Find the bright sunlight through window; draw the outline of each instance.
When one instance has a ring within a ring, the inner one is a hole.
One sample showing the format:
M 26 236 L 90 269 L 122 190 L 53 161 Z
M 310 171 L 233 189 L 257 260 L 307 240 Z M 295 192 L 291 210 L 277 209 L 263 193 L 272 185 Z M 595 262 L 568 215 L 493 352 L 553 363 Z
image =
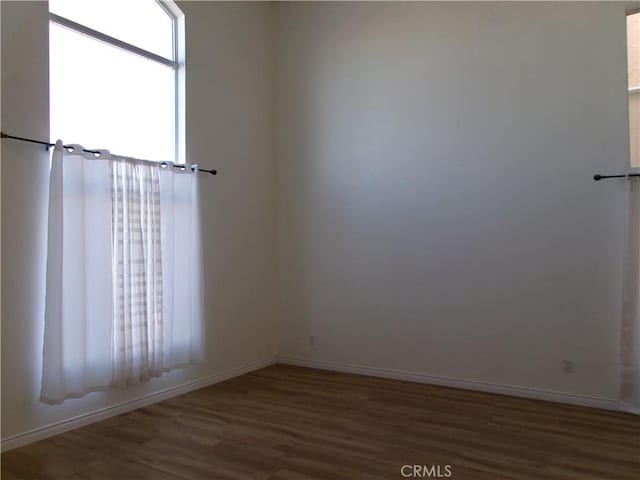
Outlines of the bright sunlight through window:
M 180 135 L 180 91 L 184 65 L 183 58 L 179 58 L 181 33 L 179 29 L 175 7 L 152 0 L 108 1 L 64 0 L 50 0 L 50 127 L 52 140 L 62 139 L 66 144 L 77 143 L 89 148 L 105 148 L 116 154 L 150 160 L 182 162 Z
M 636 168 L 640 168 L 640 13 L 635 13 L 627 16 L 627 36 L 628 72 L 630 131 L 630 144 L 631 167 Z

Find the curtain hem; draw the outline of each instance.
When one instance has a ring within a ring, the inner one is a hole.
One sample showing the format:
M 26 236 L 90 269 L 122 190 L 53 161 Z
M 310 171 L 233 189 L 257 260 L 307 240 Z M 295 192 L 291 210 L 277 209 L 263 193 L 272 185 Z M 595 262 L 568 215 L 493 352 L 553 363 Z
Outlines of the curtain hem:
M 201 362 L 185 364 L 178 364 L 167 368 L 163 368 L 160 374 L 151 376 L 143 381 L 121 385 L 117 384 L 111 384 L 107 386 L 96 386 L 88 388 L 82 392 L 67 393 L 61 399 L 54 399 L 41 395 L 38 402 L 49 405 L 61 405 L 65 400 L 79 399 L 89 394 L 99 392 L 105 392 L 111 390 L 122 390 L 135 385 L 143 385 L 155 378 L 161 378 L 164 373 L 169 373 L 176 370 L 181 370 L 192 367 L 202 365 Z

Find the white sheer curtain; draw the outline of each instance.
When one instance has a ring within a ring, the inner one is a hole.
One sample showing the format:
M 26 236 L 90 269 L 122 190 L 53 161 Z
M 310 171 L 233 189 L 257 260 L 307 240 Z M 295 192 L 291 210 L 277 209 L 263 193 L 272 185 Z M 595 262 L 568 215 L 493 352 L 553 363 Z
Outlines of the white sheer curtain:
M 112 161 L 112 245 L 114 282 L 113 303 L 114 308 L 112 341 L 113 383 L 119 386 L 147 381 L 150 376 L 161 376 L 164 342 L 162 305 L 163 301 L 161 239 L 161 222 L 159 184 L 159 164 Z
M 174 367 L 183 366 L 203 361 L 204 341 L 202 301 L 202 266 L 198 200 L 198 182 L 197 165 L 186 167 L 185 172 L 194 169 L 193 173 L 182 174 L 173 172 L 171 168 L 162 169 L 160 173 L 160 195 L 162 218 L 162 246 L 163 268 L 162 282 L 164 290 L 163 303 L 165 315 L 175 320 L 171 322 L 165 322 L 163 334 L 171 348 L 164 351 L 163 364 Z
M 67 398 L 80 397 L 91 391 L 143 382 L 170 369 L 199 362 L 203 357 L 202 283 L 197 181 L 197 166 L 187 166 L 184 170 L 112 155 L 103 150 L 97 157 L 76 145 L 70 152 L 58 141 L 54 149 L 51 173 L 43 370 L 41 402 L 58 404 Z
M 64 152 L 59 141 L 54 148 L 50 182 L 48 237 L 43 374 L 41 400 L 50 403 L 60 402 L 67 397 L 79 397 L 88 391 L 109 386 L 111 378 L 112 285 L 111 232 L 111 175 L 109 161 L 104 157 L 96 159 L 82 154 L 82 148 L 75 145 L 72 153 Z
M 640 182 L 639 177 L 628 177 L 628 209 L 624 288 L 623 313 L 621 340 L 621 376 L 620 399 L 619 404 L 622 409 L 633 413 L 640 414 Z

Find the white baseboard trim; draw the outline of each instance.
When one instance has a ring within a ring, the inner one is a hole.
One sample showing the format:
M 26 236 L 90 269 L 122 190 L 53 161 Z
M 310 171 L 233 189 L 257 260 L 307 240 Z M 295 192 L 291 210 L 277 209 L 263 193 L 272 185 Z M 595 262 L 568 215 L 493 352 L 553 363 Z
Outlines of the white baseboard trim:
M 0 450 L 4 452 L 31 443 L 111 417 L 158 402 L 245 374 L 277 363 L 277 358 L 273 358 L 254 362 L 231 369 L 206 377 L 151 393 L 135 399 L 110 406 L 48 425 L 29 431 L 4 438 L 0 441 Z
M 277 356 L 279 357 L 254 362 L 218 373 L 207 377 L 171 387 L 128 401 L 120 403 L 32 430 L 0 439 L 0 451 L 3 452 L 130 411 L 251 372 L 277 363 L 326 370 L 383 378 L 493 393 L 601 409 L 618 411 L 617 401 L 610 399 L 548 391 L 544 390 L 437 376 L 418 373 L 318 360 L 312 360 L 288 356 Z
M 312 360 L 288 356 L 278 356 L 278 363 L 282 364 L 313 368 L 361 375 L 413 382 L 485 392 L 574 405 L 608 410 L 619 411 L 616 401 L 611 399 L 556 392 L 539 389 L 452 378 L 409 372 L 341 363 L 319 360 Z

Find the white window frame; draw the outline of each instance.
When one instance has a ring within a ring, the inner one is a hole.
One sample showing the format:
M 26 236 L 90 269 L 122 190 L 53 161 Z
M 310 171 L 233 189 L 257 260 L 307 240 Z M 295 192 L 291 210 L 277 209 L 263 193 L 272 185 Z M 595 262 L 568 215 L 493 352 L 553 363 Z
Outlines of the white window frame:
M 158 5 L 168 14 L 172 21 L 173 42 L 171 59 L 159 55 L 86 26 L 51 12 L 48 13 L 50 21 L 105 43 L 170 67 L 174 70 L 175 101 L 174 110 L 175 114 L 174 123 L 174 164 L 186 164 L 185 108 L 185 16 L 173 1 L 165 0 L 155 0 Z

